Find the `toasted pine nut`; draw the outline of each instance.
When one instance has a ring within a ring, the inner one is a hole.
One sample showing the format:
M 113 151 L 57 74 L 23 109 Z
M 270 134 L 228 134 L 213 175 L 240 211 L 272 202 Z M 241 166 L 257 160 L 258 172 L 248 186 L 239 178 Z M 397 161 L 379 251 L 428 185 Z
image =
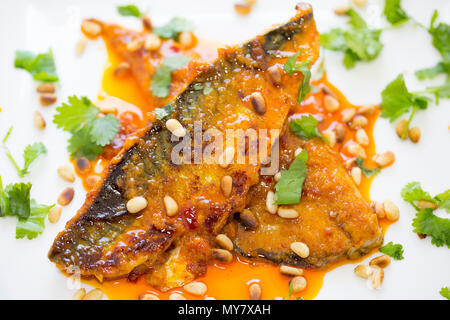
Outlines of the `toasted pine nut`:
M 358 129 L 359 128 L 364 127 L 368 125 L 368 120 L 365 116 L 361 115 L 356 115 L 352 120 L 350 124 L 350 128 L 354 130 Z
M 381 167 L 384 167 L 390 164 L 395 161 L 395 154 L 391 151 L 387 151 L 383 153 L 375 156 L 374 160 L 377 165 Z
M 383 255 L 376 257 L 370 260 L 369 265 L 370 266 L 376 266 L 381 268 L 385 268 L 390 264 L 391 260 L 391 259 L 388 255 L 384 254 Z
M 233 261 L 233 256 L 231 252 L 227 250 L 223 249 L 212 249 L 212 256 L 217 260 L 227 263 L 229 263 Z
M 97 36 L 101 33 L 102 29 L 102 27 L 97 23 L 91 21 L 85 20 L 82 21 L 81 27 L 86 34 L 92 37 L 96 37 Z
M 138 38 L 128 43 L 126 47 L 127 51 L 134 52 L 135 52 L 143 48 L 144 46 L 144 39 Z
M 43 106 L 49 106 L 53 104 L 57 101 L 57 99 L 56 95 L 49 93 L 44 93 L 40 95 L 40 104 Z
M 240 221 L 246 228 L 251 230 L 255 230 L 258 228 L 259 222 L 257 218 L 253 212 L 247 209 L 244 209 L 239 215 Z
M 36 91 L 39 93 L 53 93 L 55 92 L 55 88 L 54 84 L 50 83 L 41 83 L 41 84 L 37 86 Z
M 378 107 L 377 105 L 364 105 L 360 107 L 359 107 L 357 111 L 358 114 L 366 116 L 369 116 L 375 113 L 375 112 Z
M 72 300 L 83 300 L 84 296 L 85 298 L 86 292 L 85 288 L 81 288 L 77 290 L 74 294 L 72 298 Z
M 351 121 L 356 114 L 356 110 L 353 108 L 348 108 L 341 111 L 342 118 L 342 122 L 346 123 L 347 122 Z
M 251 10 L 251 6 L 246 4 L 235 4 L 234 7 L 237 13 L 242 14 L 240 15 L 245 15 L 249 14 Z
M 234 248 L 233 242 L 231 240 L 227 235 L 223 234 L 220 234 L 216 236 L 215 241 L 220 247 L 229 251 L 232 251 Z
M 331 95 L 325 95 L 324 100 L 324 108 L 325 108 L 327 112 L 333 113 L 340 109 L 340 103 L 338 99 L 337 99 Z
M 228 175 L 225 176 L 221 178 L 221 188 L 222 192 L 225 197 L 229 197 L 230 196 L 232 191 L 233 181 L 232 177 Z
M 368 0 L 352 0 L 353 4 L 358 7 L 362 7 L 366 5 L 367 1 Z
M 163 200 L 165 206 L 166 212 L 168 216 L 175 216 L 178 212 L 179 208 L 177 203 L 171 196 L 167 195 L 166 195 Z
M 322 134 L 328 142 L 330 146 L 330 147 L 334 147 L 336 143 L 336 133 L 334 131 L 330 130 L 324 130 Z
M 345 125 L 341 124 L 337 124 L 334 130 L 335 130 L 336 134 L 336 140 L 338 143 L 342 143 L 345 139 L 346 133 L 347 129 L 346 131 Z
M 167 128 L 170 132 L 178 137 L 183 137 L 186 135 L 186 131 L 179 121 L 175 119 L 170 119 L 166 121 L 166 126 Z
M 224 168 L 228 167 L 234 160 L 235 151 L 234 147 L 227 147 L 224 151 L 220 158 L 219 163 L 220 166 Z
M 147 35 L 145 41 L 145 49 L 149 50 L 150 51 L 154 51 L 160 48 L 161 44 L 162 43 L 160 38 L 155 34 L 153 33 L 151 33 Z
M 74 191 L 75 192 L 73 188 L 69 187 L 69 188 L 64 189 L 62 193 L 59 196 L 57 200 L 58 204 L 62 205 L 60 206 L 65 206 L 69 204 L 73 199 L 74 195 Z
M 299 214 L 297 210 L 293 209 L 279 207 L 277 211 L 278 216 L 279 216 L 282 218 L 289 219 L 293 219 L 298 218 Z
M 278 207 L 278 206 L 279 205 L 275 204 L 274 197 L 275 196 L 274 192 L 270 191 L 267 193 L 266 202 L 266 207 L 268 211 L 272 214 L 273 214 L 277 213 Z
M 173 293 L 169 296 L 169 300 L 186 300 L 186 298 L 182 295 L 178 293 Z
M 207 285 L 201 282 L 193 281 L 183 286 L 184 290 L 191 294 L 199 296 L 205 294 L 207 290 Z
M 278 172 L 274 175 L 274 179 L 277 183 L 280 179 L 281 177 L 281 172 L 282 171 Z
M 419 141 L 421 136 L 421 132 L 419 128 L 417 127 L 413 127 L 409 129 L 408 134 L 408 135 L 410 139 L 413 143 L 417 143 Z
M 369 138 L 365 130 L 363 129 L 358 129 L 356 133 L 356 139 L 358 143 L 364 146 L 368 146 L 369 144 Z
M 350 10 L 351 7 L 348 5 L 342 5 L 338 7 L 337 6 L 334 10 L 334 13 L 337 15 L 345 15 L 348 10 Z
M 260 300 L 261 298 L 262 291 L 260 285 L 256 283 L 254 283 L 249 286 L 249 294 L 250 300 Z
M 93 289 L 84 296 L 83 300 L 102 300 L 103 296 L 103 292 L 99 289 Z
M 385 217 L 385 213 L 383 203 L 381 202 L 376 201 L 374 204 L 374 210 L 378 218 L 379 219 L 383 219 Z
M 399 209 L 393 202 L 389 200 L 385 200 L 384 202 L 383 200 L 383 205 L 387 220 L 394 221 L 398 219 L 399 219 Z
M 50 209 L 48 215 L 48 219 L 50 223 L 55 223 L 59 221 L 61 215 L 62 209 L 60 206 L 56 205 Z
M 266 110 L 266 106 L 265 101 L 261 93 L 259 92 L 255 92 L 251 94 L 250 99 L 254 109 L 257 113 L 262 115 L 265 114 Z
M 139 300 L 160 300 L 159 297 L 153 294 L 142 294 L 139 296 Z
M 404 119 L 398 122 L 396 126 L 396 132 L 399 138 L 403 139 L 403 134 L 405 133 L 405 138 L 406 140 L 407 134 L 406 135 L 405 131 L 408 123 L 408 121 Z
M 193 36 L 192 32 L 188 31 L 184 31 L 179 34 L 179 43 L 184 47 L 189 47 L 192 45 L 193 41 Z
M 141 20 L 142 20 L 142 23 L 144 31 L 150 31 L 154 28 L 153 27 L 152 23 L 149 17 L 147 16 L 143 16 Z
M 74 182 L 75 180 L 75 174 L 72 167 L 69 165 L 61 165 L 57 170 L 57 172 L 61 178 L 69 182 Z
M 280 267 L 280 272 L 285 275 L 292 276 L 302 276 L 303 274 L 303 269 L 299 268 L 292 267 L 290 266 L 283 265 L 281 266 Z
M 373 268 L 372 266 L 373 272 L 371 277 L 371 281 L 370 281 L 372 288 L 376 289 L 380 288 L 384 278 L 384 272 L 381 268 L 374 266 Z
M 42 115 L 39 111 L 35 111 L 34 116 L 34 123 L 36 128 L 40 130 L 41 130 L 45 129 L 46 125 L 46 123 Z
M 280 67 L 276 65 L 275 65 L 268 68 L 267 71 L 272 81 L 275 85 L 277 85 L 281 84 L 282 78 Z
M 347 151 L 353 156 L 359 157 L 363 159 L 367 158 L 365 150 L 358 144 L 356 143 L 352 143 L 347 146 Z
M 353 167 L 351 171 L 351 174 L 352 178 L 357 186 L 359 186 L 361 184 L 362 176 L 362 170 L 358 167 Z
M 99 181 L 101 180 L 100 176 L 96 175 L 89 175 L 86 179 L 86 183 L 88 187 L 89 188 L 91 189 L 96 186 Z
M 358 276 L 365 279 L 369 279 L 373 272 L 372 268 L 366 265 L 360 264 L 361 265 L 357 265 L 354 269 L 354 273 Z
M 318 87 L 325 95 L 329 95 L 337 99 L 337 95 L 328 87 L 325 84 L 321 83 L 317 85 L 319 86 Z
M 306 288 L 307 284 L 307 282 L 305 278 L 301 276 L 297 276 L 292 279 L 291 279 L 290 283 L 292 286 L 292 292 L 294 293 L 298 293 L 302 291 Z
M 423 200 L 419 200 L 417 204 L 417 207 L 422 210 L 423 209 L 425 209 L 430 208 L 434 210 L 438 208 L 437 204 L 430 201 Z
M 85 37 L 81 37 L 77 42 L 75 46 L 75 53 L 77 57 L 80 57 L 84 52 L 86 48 L 87 43 L 87 39 Z
M 115 68 L 114 72 L 114 76 L 119 77 L 129 74 L 129 73 L 131 69 L 130 64 L 127 62 L 122 62 Z
M 146 208 L 148 203 L 146 199 L 147 198 L 145 198 L 141 196 L 137 196 L 129 200 L 128 201 L 126 205 L 128 212 L 133 213 L 137 213 Z
M 87 158 L 81 157 L 76 160 L 76 166 L 80 173 L 85 173 L 89 171 L 91 166 L 89 161 Z
M 303 258 L 307 258 L 309 255 L 309 248 L 305 243 L 301 242 L 292 242 L 290 246 L 291 250 L 300 257 Z

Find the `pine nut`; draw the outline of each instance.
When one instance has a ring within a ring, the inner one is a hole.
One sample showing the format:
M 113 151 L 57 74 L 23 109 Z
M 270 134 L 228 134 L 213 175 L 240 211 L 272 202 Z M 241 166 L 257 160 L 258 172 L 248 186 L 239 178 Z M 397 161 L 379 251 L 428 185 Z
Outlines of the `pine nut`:
M 233 181 L 231 176 L 227 175 L 227 176 L 222 177 L 221 182 L 221 188 L 222 192 L 225 197 L 229 197 L 230 196 L 232 191 Z
M 86 48 L 87 43 L 87 39 L 84 37 L 82 37 L 82 38 L 78 40 L 75 46 L 75 53 L 77 57 L 80 57 L 84 52 Z
M 141 20 L 142 20 L 142 23 L 144 31 L 148 31 L 147 32 L 152 30 L 153 28 L 152 22 L 151 21 L 149 17 L 147 16 L 143 16 Z
M 231 252 L 227 250 L 223 249 L 212 249 L 212 256 L 217 260 L 218 260 L 222 262 L 229 263 L 233 261 L 233 256 Z
M 390 264 L 391 260 L 389 256 L 385 254 L 382 255 L 377 257 L 376 257 L 370 260 L 369 265 L 370 266 L 376 266 L 381 268 L 385 268 Z
M 74 189 L 69 187 L 69 188 L 64 189 L 62 193 L 59 196 L 57 200 L 58 204 L 62 205 L 60 206 L 65 206 L 69 204 L 73 200 L 74 194 Z
M 294 293 L 298 293 L 302 291 L 306 288 L 307 284 L 307 282 L 305 278 L 301 276 L 297 276 L 290 280 L 290 285 L 292 285 L 292 292 Z
M 365 105 L 358 108 L 358 112 L 357 113 L 361 115 L 368 116 L 369 116 L 375 113 L 375 112 L 378 107 L 377 105 Z
M 281 176 L 281 172 L 277 172 L 274 176 L 275 183 L 276 182 L 278 182 L 280 180 Z
M 330 130 L 324 130 L 322 134 L 328 142 L 330 146 L 330 147 L 334 147 L 336 143 L 336 133 L 334 131 Z
M 367 0 L 352 0 L 353 4 L 358 7 L 362 7 L 366 5 Z
M 61 215 L 62 209 L 60 206 L 56 205 L 50 209 L 48 215 L 48 219 L 50 223 L 55 223 L 59 221 Z
M 219 165 L 223 168 L 227 168 L 234 160 L 235 149 L 232 147 L 227 147 L 224 151 L 220 158 L 220 160 Z
M 232 251 L 234 248 L 233 242 L 231 240 L 227 235 L 223 234 L 220 234 L 216 236 L 215 241 L 216 242 L 218 246 L 229 251 Z
M 407 135 L 405 132 L 406 129 L 408 124 L 408 121 L 404 119 L 398 122 L 396 126 L 396 132 L 399 138 L 403 139 L 403 135 L 405 133 L 405 137 L 404 139 L 406 139 Z
M 186 131 L 179 121 L 175 119 L 170 119 L 166 121 L 166 126 L 169 131 L 173 134 L 178 137 L 183 137 L 186 135 Z
M 371 267 L 370 269 L 370 267 L 366 265 L 360 264 L 361 265 L 357 265 L 354 269 L 354 273 L 358 276 L 365 279 L 369 279 L 373 272 Z
M 160 300 L 159 297 L 153 294 L 142 294 L 139 296 L 139 300 Z
M 90 169 L 91 168 L 89 160 L 87 158 L 81 157 L 76 160 L 76 166 L 79 172 L 82 173 L 87 173 Z
M 175 216 L 178 212 L 179 208 L 177 202 L 171 197 L 167 195 L 166 195 L 163 200 L 165 206 L 166 212 L 168 216 Z
M 285 219 L 293 219 L 298 218 L 299 214 L 297 210 L 293 209 L 279 207 L 277 211 L 278 216 Z
M 342 143 L 345 139 L 346 135 L 346 130 L 347 132 L 345 125 L 341 124 L 337 124 L 334 130 L 335 130 L 336 134 L 336 140 L 338 143 Z
M 307 258 L 309 255 L 309 248 L 305 243 L 301 242 L 292 242 L 290 246 L 291 250 L 300 257 L 303 258 Z
M 419 128 L 417 127 L 413 127 L 409 129 L 408 134 L 408 135 L 410 139 L 413 143 L 417 143 L 419 141 L 421 136 L 421 132 Z
M 391 151 L 387 151 L 383 153 L 376 155 L 374 160 L 377 165 L 381 167 L 384 167 L 390 164 L 395 161 L 395 154 Z
M 318 87 L 325 95 L 329 95 L 337 99 L 337 98 L 336 94 L 325 85 L 326 84 L 321 83 L 317 85 L 319 86 Z
M 41 84 L 37 86 L 36 91 L 39 93 L 55 93 L 55 88 L 54 84 L 50 83 L 41 83 Z
M 346 108 L 348 109 L 344 109 L 341 113 L 342 117 L 342 122 L 346 123 L 352 120 L 353 118 L 356 114 L 356 110 L 353 108 Z
M 347 148 L 348 153 L 352 155 L 353 156 L 359 157 L 363 159 L 367 158 L 365 150 L 358 144 L 354 143 L 352 143 L 348 145 Z
M 270 78 L 275 85 L 280 85 L 282 80 L 282 75 L 279 66 L 275 66 L 268 67 L 267 71 L 270 77 Z
M 294 153 L 294 156 L 296 157 L 304 150 L 301 148 L 297 148 Z
M 255 92 L 251 94 L 250 99 L 254 109 L 257 113 L 261 115 L 265 114 L 266 110 L 265 100 L 260 92 Z
M 141 196 L 137 196 L 129 200 L 128 201 L 126 205 L 128 212 L 133 213 L 131 214 L 137 213 L 146 208 L 148 204 L 147 199 Z
M 87 293 L 83 299 L 84 300 L 102 300 L 103 296 L 103 292 L 99 289 L 94 289 Z
M 334 10 L 334 13 L 337 15 L 345 15 L 348 10 L 350 10 L 351 7 L 348 5 L 342 5 L 338 7 L 337 6 Z
M 69 165 L 61 165 L 57 170 L 57 172 L 61 178 L 69 182 L 74 182 L 75 180 L 75 174 L 71 166 Z
M 122 62 L 115 68 L 114 72 L 114 76 L 119 77 L 120 77 L 124 76 L 130 73 L 131 68 L 129 63 L 127 62 Z
M 99 107 L 101 113 L 106 114 L 114 114 L 117 110 L 116 106 L 106 103 L 99 103 L 98 105 L 98 109 Z
M 353 180 L 357 186 L 360 186 L 362 178 L 362 170 L 358 167 L 353 167 L 351 170 L 351 175 Z
M 86 292 L 85 288 L 81 288 L 77 290 L 74 294 L 72 298 L 72 300 L 83 300 L 84 296 L 85 298 Z
M 183 286 L 184 290 L 191 294 L 199 296 L 205 294 L 207 290 L 207 285 L 201 282 L 194 281 L 192 282 L 187 284 Z
M 86 184 L 90 190 L 91 189 L 93 188 L 97 185 L 101 179 L 99 176 L 95 175 L 91 175 L 86 178 Z
M 161 44 L 162 43 L 160 39 L 156 34 L 152 33 L 146 36 L 144 48 L 150 51 L 154 51 L 160 48 Z
M 275 195 L 274 192 L 270 191 L 267 193 L 266 202 L 266 207 L 268 211 L 272 214 L 273 214 L 277 213 L 278 207 L 277 203 L 276 205 L 274 199 Z
M 173 293 L 169 296 L 169 300 L 186 300 L 186 298 L 182 295 L 178 293 Z
M 399 209 L 393 202 L 389 200 L 385 200 L 383 203 L 384 210 L 386 215 L 386 218 L 391 221 L 394 221 L 399 219 L 399 213 L 400 215 Z
M 46 127 L 46 123 L 42 115 L 39 111 L 35 111 L 34 116 L 34 123 L 36 128 L 40 130 L 44 130 Z
M 255 230 L 258 228 L 259 222 L 257 218 L 253 213 L 253 212 L 247 209 L 244 209 L 239 215 L 240 221 L 246 228 L 251 230 Z
M 381 268 L 374 266 L 373 268 L 372 266 L 373 272 L 371 278 L 370 285 L 371 283 L 372 288 L 376 289 L 380 288 L 384 278 L 384 272 Z
M 40 104 L 43 106 L 49 106 L 53 104 L 57 101 L 57 99 L 56 95 L 49 93 L 44 93 L 40 95 Z
M 364 127 L 368 125 L 368 120 L 365 116 L 361 115 L 356 115 L 352 120 L 350 124 L 350 128 L 354 130 L 358 129 L 359 128 Z
M 96 37 L 97 36 L 101 33 L 102 29 L 102 27 L 97 23 L 91 21 L 85 20 L 84 19 L 81 25 L 83 31 L 88 35 L 92 37 Z
M 193 41 L 193 36 L 192 32 L 188 31 L 184 31 L 179 34 L 179 43 L 184 47 L 189 47 L 192 45 Z
M 261 298 L 262 291 L 260 285 L 256 283 L 254 283 L 249 286 L 249 294 L 250 300 L 260 300 Z
M 140 39 L 136 39 L 128 43 L 126 49 L 130 52 L 135 52 L 143 48 L 144 44 L 144 40 L 139 38 Z
M 368 146 L 369 144 L 369 138 L 365 130 L 363 129 L 358 129 L 356 133 L 356 139 L 358 143 L 364 146 Z
M 356 164 L 355 158 L 351 158 L 347 160 L 344 163 L 345 168 L 350 170 L 352 168 L 357 165 Z
M 251 6 L 246 4 L 235 4 L 234 7 L 237 13 L 242 14 L 240 15 L 245 15 L 249 14 L 251 10 Z
M 434 210 L 438 208 L 437 204 L 434 203 L 430 201 L 423 200 L 419 200 L 417 204 L 417 207 L 422 210 L 425 209 L 430 208 Z
M 340 106 L 340 104 L 338 100 L 334 97 L 331 95 L 325 95 L 324 100 L 324 106 L 327 112 L 333 113 L 339 110 Z
M 383 203 L 381 202 L 376 201 L 374 204 L 374 209 L 376 216 L 377 214 L 378 219 L 383 219 L 385 217 L 385 213 Z
M 303 274 L 303 269 L 293 267 L 284 265 L 283 264 L 280 268 L 280 272 L 285 275 L 292 276 L 302 276 Z

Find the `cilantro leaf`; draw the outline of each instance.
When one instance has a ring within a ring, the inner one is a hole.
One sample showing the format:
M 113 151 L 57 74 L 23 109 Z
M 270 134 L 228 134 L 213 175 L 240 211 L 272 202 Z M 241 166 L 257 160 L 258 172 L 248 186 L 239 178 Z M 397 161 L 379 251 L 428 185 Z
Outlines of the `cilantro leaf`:
M 139 18 L 143 16 L 143 14 L 136 5 L 135 5 L 129 4 L 131 5 L 117 6 L 117 9 L 120 15 L 125 16 L 131 16 Z
M 276 193 L 275 191 L 276 204 L 296 204 L 300 202 L 303 184 L 305 180 L 307 172 L 306 164 L 308 159 L 308 154 L 306 150 L 302 150 L 300 154 L 296 157 L 290 166 L 289 169 L 281 172 L 281 176 L 275 187 Z
M 439 194 L 434 198 L 437 200 L 439 208 L 446 210 L 447 213 L 450 213 L 450 189 L 449 189 L 440 194 Z
M 438 247 L 445 245 L 450 248 L 450 219 L 440 218 L 433 214 L 433 210 L 430 208 L 426 208 L 428 209 L 421 210 L 417 212 L 416 216 L 413 220 L 412 226 L 415 227 L 413 231 L 420 234 L 424 234 L 432 237 L 432 243 Z
M 186 31 L 191 31 L 194 29 L 194 25 L 189 21 L 186 19 L 178 17 L 173 17 L 167 24 L 160 27 L 156 27 L 153 29 L 153 33 L 154 33 L 160 37 L 166 39 L 177 39 L 179 33 Z
M 420 80 L 429 79 L 429 78 L 433 78 L 438 75 L 444 73 L 450 74 L 450 62 L 445 63 L 443 62 L 439 62 L 438 64 L 433 67 L 431 67 L 419 70 L 415 72 L 416 77 Z
M 155 108 L 156 119 L 161 120 L 167 117 L 172 113 L 174 112 L 173 105 L 171 104 L 167 104 L 167 105 L 161 108 Z
M 164 98 L 169 96 L 170 90 L 171 80 L 171 76 L 172 72 L 181 67 L 191 60 L 190 58 L 181 55 L 178 55 L 165 58 L 162 64 L 156 68 L 154 75 L 152 76 L 151 89 L 153 95 L 159 98 Z
M 68 140 L 69 144 L 67 148 L 73 157 L 77 159 L 83 157 L 84 157 L 90 160 L 95 160 L 97 156 L 103 152 L 103 148 L 100 146 L 92 142 L 91 138 L 90 127 L 84 127 L 83 128 L 73 133 L 71 138 Z
M 23 69 L 27 71 L 32 75 L 35 80 L 46 82 L 55 82 L 59 80 L 58 76 L 56 72 L 56 68 L 52 51 L 50 49 L 48 52 L 36 55 L 31 52 L 27 51 L 16 51 L 16 54 L 14 63 L 14 67 Z
M 295 72 L 301 72 L 303 75 L 303 80 L 301 85 L 299 89 L 298 98 L 298 102 L 301 103 L 310 91 L 310 86 L 311 72 L 309 68 L 310 60 L 302 61 L 304 62 L 297 63 L 297 59 L 301 52 L 299 52 L 289 57 L 283 67 L 284 71 L 290 75 L 291 75 Z
M 393 244 L 393 242 L 391 241 L 379 249 L 379 251 L 390 256 L 396 260 L 400 260 L 404 259 L 403 254 L 404 251 L 402 245 L 400 244 Z
M 30 203 L 31 210 L 30 215 L 27 219 L 19 219 L 16 226 L 16 238 L 19 239 L 26 237 L 30 240 L 35 238 L 42 233 L 45 227 L 45 218 L 48 214 L 49 211 L 54 205 L 49 206 L 37 204 L 35 200 L 32 199 Z
M 57 113 L 54 117 L 53 121 L 57 126 L 58 128 L 62 128 L 63 130 L 71 132 L 78 130 L 85 122 L 91 122 L 95 120 L 100 110 L 95 106 L 92 103 L 88 98 L 84 97 L 79 98 L 76 96 L 72 96 L 68 98 L 68 104 L 64 103 L 60 107 L 56 108 Z
M 94 120 L 90 132 L 91 141 L 97 145 L 102 147 L 107 145 L 113 140 L 120 128 L 120 124 L 118 119 L 111 114 L 105 116 Z
M 432 36 L 432 43 L 435 48 L 439 51 L 444 61 L 450 61 L 450 25 L 444 23 L 440 23 L 435 27 L 435 22 L 438 16 L 437 10 L 435 12 L 432 19 L 430 25 L 429 32 Z
M 443 287 L 440 291 L 440 295 L 444 297 L 445 298 L 450 300 L 450 287 Z
M 310 115 L 303 115 L 300 119 L 296 119 L 290 122 L 290 128 L 295 135 L 300 138 L 304 140 L 308 140 L 313 138 L 318 137 L 324 138 L 317 128 L 318 120 L 314 116 Z
M 367 177 L 375 176 L 380 173 L 381 169 L 379 168 L 370 169 L 364 166 L 364 161 L 362 158 L 358 157 L 355 159 L 356 163 L 361 169 L 364 175 Z
M 181 55 L 173 55 L 175 56 L 170 56 L 165 58 L 163 64 L 168 67 L 173 71 L 174 71 L 180 68 L 189 62 L 191 59 L 192 58 Z
M 410 19 L 407 13 L 405 12 L 401 6 L 401 0 L 385 0 L 384 15 L 385 15 L 387 20 L 393 25 L 399 25 L 409 20 Z
M 17 183 L 15 184 L 10 184 L 5 187 L 4 193 L 8 200 L 8 211 L 1 213 L 5 216 L 16 216 L 20 218 L 28 218 L 30 214 L 30 191 L 32 186 L 31 183 Z
M 404 200 L 404 201 L 408 202 L 414 206 L 415 206 L 414 202 L 418 201 L 423 200 L 429 201 L 435 203 L 437 202 L 435 198 L 431 197 L 431 195 L 427 192 L 423 190 L 419 182 L 411 182 L 406 185 L 401 191 L 401 195 Z

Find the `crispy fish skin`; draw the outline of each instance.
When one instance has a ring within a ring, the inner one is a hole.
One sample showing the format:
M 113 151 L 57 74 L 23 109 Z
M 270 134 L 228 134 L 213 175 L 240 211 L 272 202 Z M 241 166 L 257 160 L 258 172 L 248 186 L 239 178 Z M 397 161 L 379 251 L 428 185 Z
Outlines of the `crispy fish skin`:
M 216 164 L 173 164 L 169 156 L 174 145 L 171 135 L 163 123 L 159 122 L 140 132 L 135 140 L 129 140 L 119 155 L 114 159 L 104 174 L 102 186 L 89 194 L 85 203 L 76 216 L 66 225 L 66 229 L 58 235 L 49 253 L 49 259 L 65 270 L 77 268 L 82 276 L 94 276 L 99 279 L 124 277 L 137 270 L 145 272 L 160 262 L 165 252 L 176 242 L 196 234 L 212 235 L 220 231 L 233 213 L 242 210 L 248 202 L 247 194 L 250 187 L 258 182 L 260 164 L 232 165 L 225 169 Z M 303 48 L 301 59 L 315 61 L 318 55 L 319 40 L 310 7 L 302 7 L 290 22 L 240 47 L 228 48 L 219 53 L 220 58 L 194 79 L 193 83 L 173 102 L 175 111 L 171 116 L 179 121 L 192 136 L 194 121 L 201 120 L 205 129 L 214 128 L 220 131 L 228 129 L 282 129 L 289 110 L 297 104 L 297 91 L 301 74 L 290 76 L 283 74 L 280 86 L 274 86 L 266 71 L 267 67 L 285 62 L 287 57 L 277 52 L 296 52 Z M 247 97 L 256 90 L 265 97 L 267 111 L 263 115 L 256 113 Z M 127 201 L 136 196 L 144 196 L 148 202 L 147 207 L 136 215 L 125 210 Z M 174 217 L 167 217 L 162 198 L 169 194 L 178 203 L 179 213 Z M 233 192 L 228 198 L 223 195 L 220 188 L 220 180 L 225 174 L 233 177 Z M 208 95 L 195 89 L 194 85 L 199 83 L 213 89 Z M 188 266 L 194 275 L 200 275 L 204 270 L 200 267 Z
M 286 206 L 294 209 L 299 213 L 299 217 L 295 219 L 284 219 L 275 214 L 269 213 L 266 208 L 266 196 L 268 191 L 273 190 L 276 183 L 272 177 L 267 176 L 262 178 L 260 183 L 252 188 L 249 194 L 251 200 L 248 207 L 258 218 L 259 224 L 257 230 L 248 230 L 239 223 L 234 222 L 225 227 L 226 233 L 232 238 L 237 250 L 245 257 L 252 260 L 269 261 L 279 264 L 286 264 L 309 268 L 321 268 L 346 257 L 355 259 L 381 244 L 383 240 L 383 235 L 376 216 L 365 199 L 361 195 L 345 169 L 340 158 L 328 145 L 318 138 L 304 142 L 289 132 L 279 139 L 281 152 L 280 159 L 282 169 L 287 169 L 294 159 L 294 153 L 297 148 L 302 147 L 308 152 L 307 175 L 303 186 L 300 204 Z M 309 247 L 309 257 L 302 259 L 290 250 L 290 243 L 301 241 Z

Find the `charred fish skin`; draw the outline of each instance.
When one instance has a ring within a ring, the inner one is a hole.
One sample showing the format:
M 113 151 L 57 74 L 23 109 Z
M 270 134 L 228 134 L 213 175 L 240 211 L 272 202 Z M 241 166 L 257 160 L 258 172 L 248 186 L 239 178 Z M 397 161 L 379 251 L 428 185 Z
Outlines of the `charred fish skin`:
M 152 125 L 141 134 L 137 141 L 124 148 L 119 156 L 114 159 L 105 174 L 102 186 L 89 194 L 86 202 L 77 215 L 56 238 L 49 254 L 49 259 L 65 270 L 73 266 L 78 267 L 82 276 L 94 276 L 98 278 L 114 278 L 126 276 L 135 269 L 143 265 L 151 267 L 175 240 L 182 238 L 184 234 L 197 233 L 213 234 L 218 232 L 228 220 L 231 214 L 244 208 L 248 200 L 247 195 L 249 188 L 259 181 L 259 164 L 232 165 L 225 169 L 215 164 L 175 165 L 171 162 L 170 154 L 174 144 L 163 122 Z M 194 83 L 204 83 L 213 90 L 207 95 L 189 86 L 173 103 L 175 111 L 171 116 L 179 121 L 191 135 L 194 120 L 201 120 L 204 127 L 222 130 L 229 128 L 257 128 L 281 130 L 291 107 L 297 104 L 297 89 L 301 74 L 293 76 L 283 75 L 281 87 L 273 86 L 263 67 L 285 63 L 286 57 L 279 58 L 257 50 L 257 59 L 253 48 L 263 46 L 268 41 L 263 35 L 251 44 L 223 50 L 219 59 L 195 79 Z M 270 49 L 294 53 L 302 49 L 302 59 L 314 61 L 318 55 L 318 34 L 313 21 L 311 7 L 300 11 L 289 23 L 289 27 L 280 27 L 284 35 Z M 265 96 L 268 107 L 266 114 L 257 114 L 249 101 L 244 98 L 257 90 Z M 124 210 L 127 201 L 136 196 L 145 196 L 148 202 L 147 208 L 137 214 L 131 214 Z M 179 207 L 178 214 L 173 217 L 167 216 L 162 198 L 168 194 L 175 199 Z M 220 179 L 226 174 L 233 177 L 233 193 L 225 198 L 220 189 Z M 236 121 L 241 115 L 247 120 L 236 126 Z M 278 29 L 269 32 L 269 40 L 273 39 Z M 289 39 L 285 36 L 289 29 Z

